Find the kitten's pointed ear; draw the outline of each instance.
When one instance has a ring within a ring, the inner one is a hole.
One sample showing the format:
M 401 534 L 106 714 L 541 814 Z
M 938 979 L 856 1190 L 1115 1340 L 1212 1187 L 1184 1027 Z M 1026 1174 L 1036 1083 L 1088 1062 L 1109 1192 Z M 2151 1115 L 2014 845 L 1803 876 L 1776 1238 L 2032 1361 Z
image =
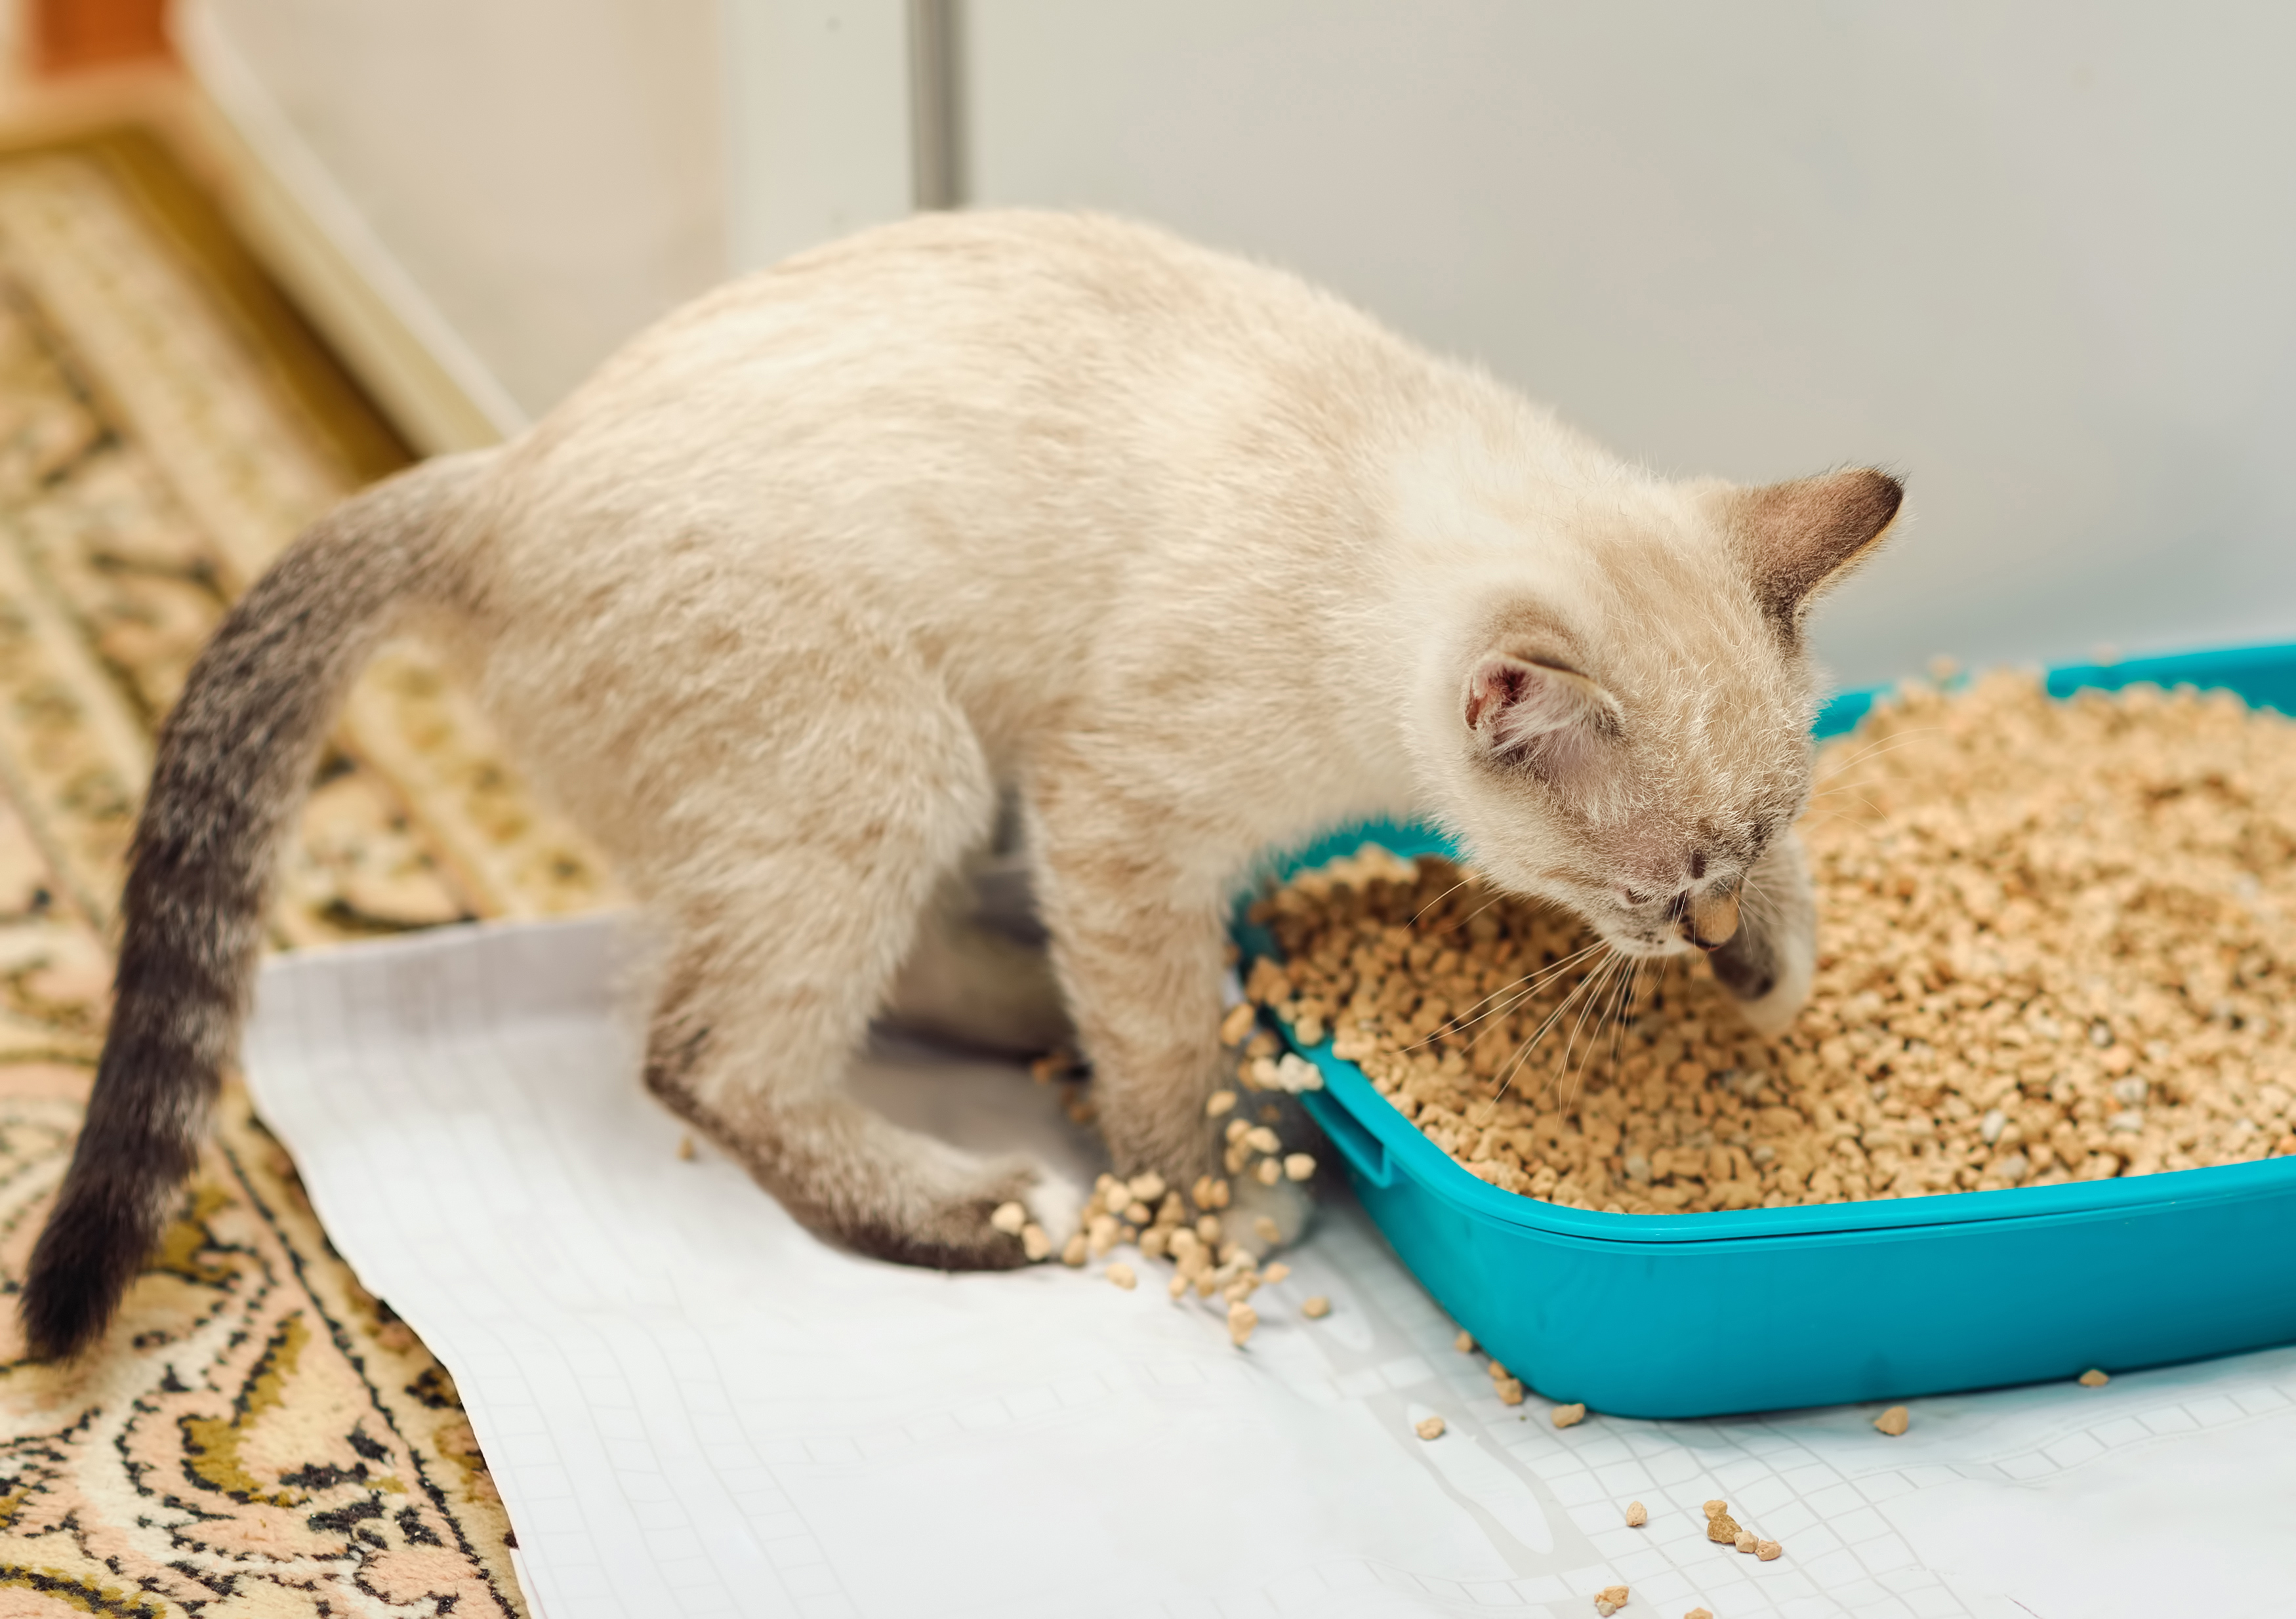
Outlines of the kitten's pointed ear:
M 1724 494 L 1725 521 L 1733 543 L 1768 615 L 1788 632 L 1796 631 L 1812 598 L 1867 557 L 1899 514 L 1903 488 L 1896 479 L 1873 469 L 1857 469 L 1750 489 L 1732 489 Z
M 1519 760 L 1557 770 L 1570 769 L 1588 748 L 1617 731 L 1619 709 L 1616 700 L 1595 681 L 1574 670 L 1496 651 L 1480 661 L 1468 678 L 1464 710 L 1466 727 L 1490 758 Z

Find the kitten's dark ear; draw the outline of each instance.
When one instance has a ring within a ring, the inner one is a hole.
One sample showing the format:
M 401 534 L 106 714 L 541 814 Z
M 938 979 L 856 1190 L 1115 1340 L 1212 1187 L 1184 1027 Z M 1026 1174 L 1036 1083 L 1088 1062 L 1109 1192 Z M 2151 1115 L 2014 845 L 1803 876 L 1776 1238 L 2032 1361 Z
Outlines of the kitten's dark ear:
M 1527 762 L 1552 770 L 1568 770 L 1596 743 L 1617 731 L 1620 710 L 1615 699 L 1595 682 L 1574 670 L 1505 653 L 1492 653 L 1480 661 L 1468 678 L 1463 712 L 1467 727 L 1489 757 Z
M 1726 526 L 1767 614 L 1790 633 L 1797 630 L 1809 601 L 1868 556 L 1899 514 L 1904 491 L 1898 481 L 1874 469 L 1858 469 L 1749 489 L 1733 489 L 1725 496 Z

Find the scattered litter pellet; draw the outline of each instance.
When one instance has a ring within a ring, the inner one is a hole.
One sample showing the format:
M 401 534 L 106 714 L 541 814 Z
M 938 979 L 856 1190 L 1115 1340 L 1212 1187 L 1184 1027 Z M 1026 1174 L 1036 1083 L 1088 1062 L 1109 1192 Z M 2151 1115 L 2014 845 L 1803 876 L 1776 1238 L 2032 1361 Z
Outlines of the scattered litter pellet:
M 1239 1003 L 1229 1010 L 1223 1019 L 1219 1030 L 1219 1037 L 1223 1044 L 1229 1047 L 1240 1046 L 1252 1031 L 1256 1022 L 1256 1010 L 1249 1001 Z
M 1446 1432 L 1446 1423 L 1440 1416 L 1430 1416 L 1415 1424 L 1414 1431 L 1422 1440 L 1431 1441 L 1439 1437 Z
M 1883 1434 L 1893 1437 L 1904 1434 L 1909 1426 L 1910 1414 L 1906 1405 L 1892 1406 L 1873 1420 L 1873 1426 Z
M 1494 1358 L 1488 1361 L 1486 1368 L 1488 1375 L 1495 1383 L 1505 1380 L 1511 1376 L 1504 1365 Z
M 1252 1172 L 1256 1179 L 1264 1186 L 1274 1187 L 1283 1178 L 1283 1165 L 1277 1158 L 1270 1156 L 1262 1159 L 1254 1168 Z
M 1703 1514 L 1710 1519 L 1726 1509 L 1726 1501 L 1718 1499 L 1705 1501 L 1702 1506 Z
M 1283 1161 L 1283 1174 L 1290 1179 L 1296 1182 L 1306 1181 L 1313 1178 L 1317 1163 L 1312 1155 L 1305 1153 L 1294 1153 L 1284 1157 Z
M 1130 1265 L 1122 1262 L 1110 1263 L 1104 1273 L 1108 1280 L 1119 1287 L 1129 1291 L 1136 1286 L 1136 1275 Z
M 1332 1307 L 1331 1301 L 1325 1295 L 1314 1295 L 1304 1301 L 1301 1307 L 1302 1314 L 1310 1319 L 1323 1319 L 1331 1313 Z
M 1567 960 L 1592 937 L 1565 912 L 1498 892 L 1475 875 L 1431 857 L 1408 862 L 1374 849 L 1302 875 L 1257 903 L 1282 955 L 1252 962 L 1246 992 L 1302 1040 L 1325 1034 L 1423 1134 L 1489 1185 L 1562 1205 L 1645 1215 L 1800 1205 L 2083 1181 L 2296 1154 L 2296 1023 L 2278 986 L 2296 979 L 2296 863 L 2284 859 L 2286 805 L 2296 801 L 2296 722 L 2224 694 L 2137 687 L 2053 700 L 2032 677 L 2002 672 L 1950 695 L 1915 685 L 1878 706 L 1858 734 L 1823 751 L 1816 807 L 1802 826 L 1821 916 L 1820 954 L 1808 1007 L 1777 1040 L 1754 1035 L 1702 961 L 1628 985 L 1617 1021 L 1574 1044 L 1553 1020 L 1611 959 Z
M 1760 1541 L 1751 1532 L 1742 1528 L 1734 1539 L 1734 1544 L 1736 1550 L 1742 1554 L 1753 1555 L 1756 1551 Z
M 1262 1215 L 1255 1217 L 1253 1224 L 1254 1232 L 1262 1241 L 1273 1244 L 1280 1239 L 1281 1232 L 1280 1228 L 1271 1217 Z
M 1643 1527 L 1648 1523 L 1648 1512 L 1645 1505 L 1637 1500 L 1629 1502 L 1626 1509 L 1625 1523 L 1628 1527 Z
M 1583 1402 L 1556 1405 L 1551 1412 L 1551 1420 L 1556 1428 L 1565 1428 L 1575 1426 L 1584 1420 L 1588 1410 Z
M 1071 1235 L 1062 1250 L 1061 1256 L 1062 1262 L 1071 1268 L 1081 1268 L 1089 1256 L 1088 1243 L 1081 1232 Z
M 693 1161 L 698 1155 L 697 1147 L 693 1137 L 689 1133 L 681 1136 L 676 1151 L 678 1158 L 683 1161 Z
M 1233 1091 L 1223 1089 L 1213 1092 L 1206 1102 L 1206 1114 L 1208 1117 L 1216 1119 L 1231 1113 L 1236 1105 L 1237 1098 Z
M 2080 1375 L 2077 1381 L 2084 1386 L 2092 1387 L 2103 1386 L 2110 1381 L 2109 1375 L 2098 1368 L 2092 1368 Z
M 1238 1347 L 1243 1347 L 1259 1324 L 1258 1313 L 1247 1301 L 1238 1300 L 1230 1304 L 1227 1313 L 1227 1326 L 1232 1343 Z
M 1476 1342 L 1471 1334 L 1464 1329 L 1460 1329 L 1455 1338 L 1453 1346 L 1457 1352 L 1472 1354 L 1476 1351 Z
M 1687 1611 L 1683 1619 L 1714 1619 L 1712 1612 L 1702 1607 Z
M 1775 1560 L 1783 1554 L 1781 1542 L 1770 1540 L 1759 1540 L 1756 1545 L 1755 1553 L 1759 1560 L 1765 1561 Z
M 1605 1588 L 1595 1595 L 1595 1605 L 1599 1614 L 1606 1619 L 1626 1606 L 1629 1598 L 1629 1588 L 1623 1584 L 1615 1584 Z
M 1000 1204 L 991 1214 L 990 1222 L 996 1230 L 1010 1235 L 1018 1236 L 1028 1222 L 1028 1213 L 1024 1205 L 1015 1200 Z
M 1510 1377 L 1499 1380 L 1495 1385 L 1495 1391 L 1502 1403 L 1512 1407 L 1521 1405 L 1524 1398 L 1524 1386 L 1520 1380 Z
M 1287 1278 L 1291 1273 L 1290 1266 L 1281 1262 L 1276 1262 L 1263 1267 L 1259 1273 L 1259 1279 L 1262 1285 L 1272 1286 Z
M 1021 1232 L 1024 1253 L 1030 1262 L 1040 1262 L 1051 1254 L 1051 1241 L 1049 1236 L 1041 1226 L 1033 1221 L 1023 1226 Z
M 1741 1532 L 1740 1527 L 1728 1514 L 1726 1501 L 1710 1501 L 1706 1504 L 1708 1519 L 1707 1534 L 1709 1541 L 1719 1544 L 1734 1545 Z

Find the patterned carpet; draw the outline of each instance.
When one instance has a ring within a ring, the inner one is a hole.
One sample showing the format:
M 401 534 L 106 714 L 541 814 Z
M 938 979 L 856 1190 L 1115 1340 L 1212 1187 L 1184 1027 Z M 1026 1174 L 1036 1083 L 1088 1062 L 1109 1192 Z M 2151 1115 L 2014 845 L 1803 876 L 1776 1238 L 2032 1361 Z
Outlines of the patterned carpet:
M 0 1273 L 12 1294 L 70 1148 L 102 1034 L 121 861 L 159 718 L 223 607 L 304 524 L 348 490 L 406 457 L 155 145 L 126 135 L 0 157 Z M 507 1522 L 448 1376 L 384 1303 L 367 1295 L 325 1242 L 284 1155 L 234 1089 L 187 1206 L 101 1352 L 63 1368 L 24 1361 L 11 1298 L 0 1306 L 0 1619 L 35 1615 L 234 1615 L 522 1614 Z M 572 832 L 529 806 L 470 710 L 417 648 L 394 648 L 358 690 L 284 869 L 275 930 L 283 947 L 310 945 L 469 917 L 562 913 L 612 897 L 603 867 Z

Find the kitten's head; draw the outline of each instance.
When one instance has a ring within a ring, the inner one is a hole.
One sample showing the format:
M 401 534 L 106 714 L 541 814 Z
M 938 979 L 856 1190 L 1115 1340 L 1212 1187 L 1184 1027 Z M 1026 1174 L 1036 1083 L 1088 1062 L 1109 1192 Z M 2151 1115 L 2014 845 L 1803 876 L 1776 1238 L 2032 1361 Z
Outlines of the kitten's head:
M 1502 885 L 1567 904 L 1624 953 L 1651 957 L 1717 949 L 1734 933 L 1748 872 L 1802 811 L 1808 795 L 1815 690 L 1802 622 L 1814 596 L 1870 554 L 1899 511 L 1901 486 L 1880 472 L 1858 470 L 1755 489 L 1710 484 L 1645 485 L 1572 509 L 1566 535 L 1543 547 L 1536 587 L 1494 584 L 1444 658 L 1450 700 L 1439 768 L 1447 817 L 1481 868 Z

